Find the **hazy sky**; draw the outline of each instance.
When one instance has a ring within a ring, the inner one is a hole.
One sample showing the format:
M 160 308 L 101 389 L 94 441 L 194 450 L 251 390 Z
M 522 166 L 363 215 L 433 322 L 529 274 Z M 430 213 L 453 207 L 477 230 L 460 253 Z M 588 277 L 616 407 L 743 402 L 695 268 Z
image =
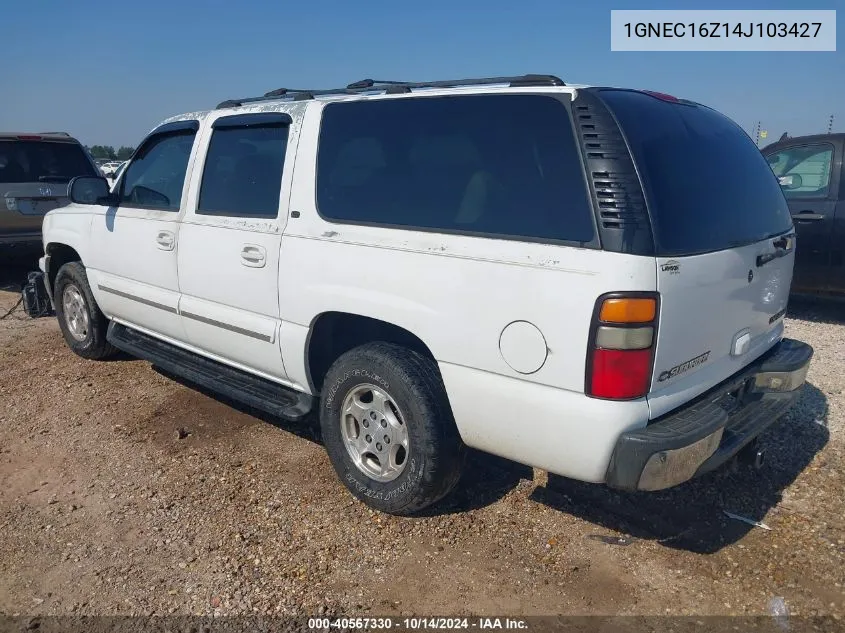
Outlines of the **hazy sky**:
M 66 130 L 87 144 L 136 145 L 159 120 L 181 112 L 210 108 L 223 99 L 261 94 L 280 86 L 316 88 L 338 87 L 362 78 L 421 80 L 529 73 L 553 73 L 569 82 L 651 89 L 699 101 L 720 109 L 750 132 L 759 118 L 771 141 L 786 131 L 793 135 L 826 131 L 830 114 L 835 115 L 834 129 L 845 130 L 845 51 L 840 36 L 838 53 L 633 53 L 610 52 L 610 9 L 733 8 L 798 8 L 804 1 L 683 2 L 576 0 L 461 1 L 427 0 L 423 2 L 325 0 L 321 2 L 160 0 L 98 2 L 93 0 L 3 0 L 2 58 L 0 62 L 0 129 L 18 131 Z M 844 33 L 845 1 L 813 0 L 812 9 L 837 8 L 838 32 Z

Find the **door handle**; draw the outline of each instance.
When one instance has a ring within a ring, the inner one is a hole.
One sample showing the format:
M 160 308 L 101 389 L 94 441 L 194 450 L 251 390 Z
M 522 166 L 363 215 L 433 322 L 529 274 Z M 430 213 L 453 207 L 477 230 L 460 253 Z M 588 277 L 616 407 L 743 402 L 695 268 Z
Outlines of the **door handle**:
M 794 249 L 794 233 L 779 238 L 772 241 L 772 245 L 776 251 L 758 255 L 756 258 L 756 266 L 760 267 L 778 258 L 788 256 Z
M 173 250 L 175 242 L 175 236 L 173 232 L 167 231 L 159 231 L 156 237 L 157 247 L 162 250 Z
M 793 221 L 801 222 L 806 221 L 818 221 L 823 220 L 826 216 L 822 214 L 815 213 L 811 211 L 807 210 L 808 211 L 801 211 L 800 213 L 792 215 Z
M 243 245 L 241 252 L 241 261 L 243 265 L 251 267 L 264 267 L 266 260 L 266 251 L 263 247 L 255 245 Z

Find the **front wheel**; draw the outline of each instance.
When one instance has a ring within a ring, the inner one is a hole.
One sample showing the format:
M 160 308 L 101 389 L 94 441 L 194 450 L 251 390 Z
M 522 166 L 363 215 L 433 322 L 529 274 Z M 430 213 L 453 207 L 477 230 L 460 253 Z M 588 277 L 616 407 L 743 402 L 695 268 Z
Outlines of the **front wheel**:
M 320 417 L 323 440 L 332 463 L 340 479 L 355 496 L 373 508 L 391 514 L 408 515 L 432 505 L 450 492 L 459 479 L 465 452 L 457 430 L 437 366 L 434 361 L 412 350 L 388 343 L 370 343 L 347 352 L 334 363 L 325 377 Z
M 103 359 L 115 354 L 117 350 L 106 339 L 108 321 L 97 305 L 92 294 L 84 266 L 79 262 L 70 262 L 62 266 L 57 274 L 54 286 L 54 303 L 61 331 L 68 346 L 78 355 L 87 359 Z

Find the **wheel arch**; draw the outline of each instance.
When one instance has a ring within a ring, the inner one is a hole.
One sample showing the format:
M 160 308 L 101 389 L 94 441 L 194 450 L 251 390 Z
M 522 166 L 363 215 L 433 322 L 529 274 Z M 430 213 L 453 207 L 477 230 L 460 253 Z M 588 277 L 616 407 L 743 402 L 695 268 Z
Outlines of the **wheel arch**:
M 60 268 L 67 263 L 75 261 L 83 262 L 83 258 L 76 248 L 68 244 L 61 241 L 53 241 L 45 244 L 45 269 L 46 283 L 51 300 L 53 299 L 52 294 L 55 287 L 55 279 Z
M 322 388 L 323 380 L 328 370 L 337 358 L 349 350 L 364 344 L 378 341 L 392 343 L 412 349 L 436 362 L 436 358 L 431 349 L 419 336 L 406 327 L 372 317 L 343 311 L 327 311 L 317 315 L 312 319 L 305 345 L 305 369 L 308 385 L 312 393 L 319 394 Z

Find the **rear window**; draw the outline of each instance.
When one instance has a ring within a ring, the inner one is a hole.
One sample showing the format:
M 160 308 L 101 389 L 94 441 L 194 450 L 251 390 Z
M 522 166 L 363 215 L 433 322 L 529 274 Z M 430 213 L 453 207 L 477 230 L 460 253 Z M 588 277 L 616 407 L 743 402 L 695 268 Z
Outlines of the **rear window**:
M 628 141 L 647 196 L 658 256 L 674 256 L 710 252 L 759 241 L 789 230 L 792 224 L 786 200 L 771 169 L 757 147 L 741 128 L 728 118 L 707 107 L 667 102 L 645 94 L 631 91 L 608 90 L 599 93 L 616 117 Z
M 11 183 L 54 182 L 60 183 L 67 182 L 78 176 L 98 176 L 85 154 L 83 148 L 75 143 L 40 141 L 0 141 L 0 182 Z
M 554 97 L 534 95 L 485 95 L 469 96 L 404 98 L 330 104 L 325 109 L 321 128 L 317 175 L 317 203 L 320 214 L 328 220 L 492 237 L 587 243 L 594 239 L 594 218 L 567 107 Z

